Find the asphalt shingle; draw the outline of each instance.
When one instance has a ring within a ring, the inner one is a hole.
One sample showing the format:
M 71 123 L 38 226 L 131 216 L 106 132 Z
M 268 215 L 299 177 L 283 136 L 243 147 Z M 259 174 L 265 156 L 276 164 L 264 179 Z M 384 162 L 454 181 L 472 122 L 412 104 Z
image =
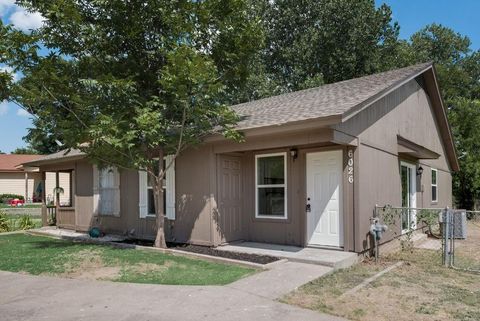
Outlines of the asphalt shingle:
M 325 85 L 318 87 L 275 96 L 232 106 L 232 109 L 243 119 L 237 124 L 237 129 L 242 130 L 275 125 L 279 125 L 306 120 L 338 115 L 342 115 L 362 103 L 426 69 L 431 66 L 431 63 L 423 63 L 403 68 L 339 82 Z

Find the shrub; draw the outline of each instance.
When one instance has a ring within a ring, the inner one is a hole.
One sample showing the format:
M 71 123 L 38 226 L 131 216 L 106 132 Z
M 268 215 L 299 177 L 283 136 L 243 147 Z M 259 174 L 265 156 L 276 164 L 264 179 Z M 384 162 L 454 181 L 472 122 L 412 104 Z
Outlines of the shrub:
M 25 230 L 35 228 L 35 224 L 30 215 L 23 215 L 19 220 L 19 229 L 21 230 Z
M 9 220 L 5 211 L 0 210 L 0 232 L 7 232 L 11 230 L 11 228 Z
M 16 194 L 0 194 L 0 203 L 5 203 L 12 199 L 17 199 L 24 200 L 24 196 Z

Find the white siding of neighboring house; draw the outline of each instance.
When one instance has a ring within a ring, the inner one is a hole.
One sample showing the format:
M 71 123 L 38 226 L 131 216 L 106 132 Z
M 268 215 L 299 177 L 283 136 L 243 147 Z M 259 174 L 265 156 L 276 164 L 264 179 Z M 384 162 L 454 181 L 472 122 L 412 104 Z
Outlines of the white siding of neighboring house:
M 41 173 L 28 173 L 28 195 L 26 195 L 25 182 L 25 172 L 2 172 L 0 175 L 0 194 L 14 194 L 23 195 L 27 200 L 32 198 L 34 193 L 41 179 Z

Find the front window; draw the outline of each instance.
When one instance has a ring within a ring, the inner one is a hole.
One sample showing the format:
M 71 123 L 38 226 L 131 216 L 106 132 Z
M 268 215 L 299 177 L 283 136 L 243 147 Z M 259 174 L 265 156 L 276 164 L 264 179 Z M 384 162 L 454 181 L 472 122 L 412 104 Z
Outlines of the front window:
M 117 200 L 116 198 L 119 197 L 117 192 L 118 188 L 117 175 L 117 169 L 112 167 L 107 167 L 99 170 L 99 214 L 104 215 L 113 215 L 115 212 L 115 208 Z
M 148 212 L 147 215 L 150 216 L 154 216 L 156 215 L 154 193 L 153 186 L 154 182 L 149 174 L 147 177 L 147 208 Z M 167 175 L 164 175 L 164 177 L 162 181 L 163 197 L 163 205 L 164 211 L 166 208 L 166 181 L 165 176 Z M 158 159 L 155 165 L 155 175 L 158 175 L 159 171 L 158 170 Z M 165 159 L 163 162 L 163 168 L 165 168 L 166 164 Z
M 438 190 L 437 179 L 438 173 L 437 169 L 431 169 L 431 196 L 432 202 L 438 202 Z
M 278 218 L 283 219 L 287 218 L 287 203 L 286 192 L 287 188 L 286 153 L 279 153 L 275 154 L 256 155 L 256 217 L 263 218 Z

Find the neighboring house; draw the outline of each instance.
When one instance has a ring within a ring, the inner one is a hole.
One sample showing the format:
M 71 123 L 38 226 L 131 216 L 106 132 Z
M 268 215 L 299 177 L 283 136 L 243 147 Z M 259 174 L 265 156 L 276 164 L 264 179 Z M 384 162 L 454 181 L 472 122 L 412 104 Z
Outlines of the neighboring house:
M 32 172 L 27 171 L 20 165 L 23 163 L 35 160 L 41 158 L 41 155 L 7 154 L 0 154 L 0 194 L 14 194 L 23 196 L 27 201 L 41 201 L 41 175 L 38 168 L 32 170 Z
M 43 192 L 42 175 L 37 167 L 22 166 L 22 163 L 30 162 L 45 157 L 41 155 L 15 154 L 0 154 L 0 194 L 12 194 L 21 195 L 29 202 L 41 202 Z M 56 185 L 56 178 L 54 172 L 48 172 L 46 175 L 46 200 L 54 201 L 53 192 Z M 65 176 L 60 176 L 60 180 L 59 184 L 67 187 L 65 192 L 59 196 L 61 202 L 70 198 L 69 191 L 69 182 Z
M 375 205 L 386 205 L 422 208 L 452 206 L 451 173 L 459 169 L 451 134 L 438 86 L 434 68 L 431 64 L 423 64 L 241 104 L 232 107 L 242 118 L 236 127 L 245 134 L 246 142 L 237 143 L 216 135 L 208 138 L 199 146 L 191 148 L 178 157 L 165 178 L 167 223 L 166 230 L 168 240 L 215 246 L 227 242 L 242 240 L 283 244 L 340 248 L 349 251 L 361 252 L 369 248 L 369 226 Z M 123 233 L 140 238 L 152 238 L 156 234 L 152 192 L 145 172 L 110 169 L 98 171 L 78 149 L 50 155 L 24 165 L 40 167 L 40 171 L 61 171 L 73 178 L 71 206 L 57 208 L 57 225 L 83 231 L 97 225 L 106 232 Z M 403 219 L 407 221 L 414 219 L 409 216 Z

